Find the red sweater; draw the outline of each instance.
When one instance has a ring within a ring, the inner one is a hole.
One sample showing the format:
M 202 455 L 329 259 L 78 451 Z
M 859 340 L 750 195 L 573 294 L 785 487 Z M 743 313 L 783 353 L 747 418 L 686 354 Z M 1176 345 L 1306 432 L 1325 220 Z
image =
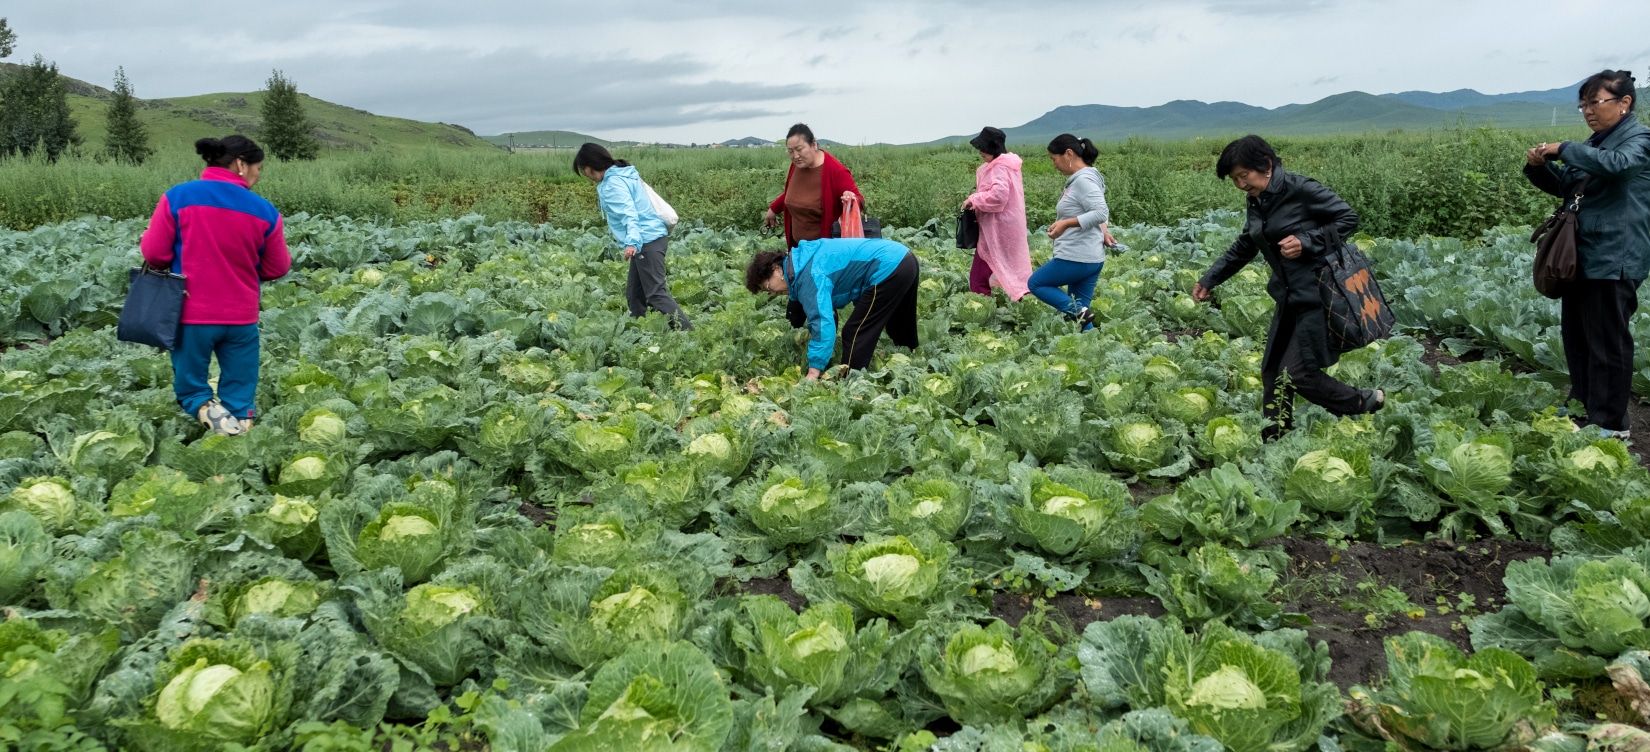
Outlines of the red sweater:
M 831 228 L 841 211 L 841 196 L 843 192 L 851 192 L 858 198 L 862 214 L 865 210 L 865 200 L 848 169 L 828 153 L 824 153 L 821 177 L 822 223 L 819 238 L 831 238 Z M 782 192 L 768 207 L 777 214 L 785 213 L 786 194 Z M 792 232 L 790 215 L 785 214 L 785 234 L 788 247 L 795 247 L 796 243 Z M 787 171 L 786 185 L 788 190 L 795 168 L 793 163 Z

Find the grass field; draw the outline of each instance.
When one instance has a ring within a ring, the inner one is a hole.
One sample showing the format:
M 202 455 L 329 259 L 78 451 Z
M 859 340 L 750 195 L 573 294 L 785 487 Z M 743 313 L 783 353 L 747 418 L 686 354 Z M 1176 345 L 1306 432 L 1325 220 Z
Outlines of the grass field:
M 1446 131 L 1274 139 L 1287 168 L 1318 178 L 1344 196 L 1361 215 L 1366 231 L 1389 237 L 1442 236 L 1472 237 L 1495 224 L 1530 224 L 1550 210 L 1550 201 L 1530 187 L 1521 175 L 1522 152 L 1531 143 L 1581 135 L 1568 131 L 1467 128 Z M 575 226 L 599 223 L 592 187 L 570 172 L 571 152 L 510 155 L 490 148 L 462 149 L 455 147 L 398 148 L 361 153 L 332 150 L 313 163 L 270 163 L 258 189 L 286 213 L 416 220 L 480 213 L 497 220 L 516 219 Z M 91 214 L 117 218 L 146 216 L 163 190 L 196 174 L 199 162 L 173 143 L 141 168 L 83 157 L 53 163 L 23 160 L 0 161 L 0 226 L 23 229 Z M 1116 224 L 1168 224 L 1212 209 L 1241 207 L 1241 194 L 1214 178 L 1213 165 L 1225 138 L 1170 142 L 1133 139 L 1101 145 L 1099 161 Z M 787 162 L 778 150 L 620 149 L 617 154 L 632 161 L 686 221 L 717 228 L 756 229 L 765 206 L 782 188 Z M 872 213 L 890 226 L 917 227 L 931 221 L 949 222 L 972 187 L 978 155 L 960 146 L 834 147 L 833 153 L 854 172 Z M 1037 147 L 1024 150 L 1029 221 L 1035 227 L 1049 222 L 1063 180 Z M 374 137 L 386 143 L 396 132 L 380 128 Z

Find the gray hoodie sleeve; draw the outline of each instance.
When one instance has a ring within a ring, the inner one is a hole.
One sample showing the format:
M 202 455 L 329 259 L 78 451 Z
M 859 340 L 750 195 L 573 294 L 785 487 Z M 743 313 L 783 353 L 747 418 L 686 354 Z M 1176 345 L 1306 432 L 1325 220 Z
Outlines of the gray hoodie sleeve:
M 1088 169 L 1079 173 L 1078 179 L 1072 183 L 1072 194 L 1083 210 L 1077 217 L 1079 225 L 1083 229 L 1088 230 L 1107 222 L 1109 218 L 1109 209 L 1106 202 L 1103 178 L 1096 170 Z

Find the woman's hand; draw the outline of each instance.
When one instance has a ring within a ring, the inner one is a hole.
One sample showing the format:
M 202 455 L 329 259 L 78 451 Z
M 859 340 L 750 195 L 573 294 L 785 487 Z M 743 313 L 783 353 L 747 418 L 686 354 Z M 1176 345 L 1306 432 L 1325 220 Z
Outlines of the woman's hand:
M 1294 234 L 1283 239 L 1279 244 L 1280 251 L 1283 257 L 1289 259 L 1298 259 L 1302 254 L 1303 247 L 1300 238 Z
M 1055 221 L 1046 232 L 1051 239 L 1057 239 L 1069 229 L 1079 223 L 1074 218 Z
M 624 258 L 628 260 L 632 259 L 637 253 L 636 247 L 632 246 L 627 246 L 624 250 Z
M 767 228 L 772 229 L 778 225 L 778 216 L 772 209 L 768 209 L 765 213 L 763 221 Z
M 1545 143 L 1531 148 L 1527 152 L 1527 164 L 1531 166 L 1540 167 L 1546 165 L 1546 159 L 1544 153 Z
M 1212 294 L 1210 289 L 1205 287 L 1200 283 L 1195 283 L 1192 293 L 1193 300 L 1201 303 L 1209 300 Z
M 1118 244 L 1116 240 L 1111 234 L 1106 224 L 1102 224 L 1101 228 L 1103 239 L 1103 245 L 1109 248 L 1116 247 Z
M 972 208 L 972 202 L 973 196 L 971 195 L 965 199 L 962 203 L 962 209 L 966 210 Z

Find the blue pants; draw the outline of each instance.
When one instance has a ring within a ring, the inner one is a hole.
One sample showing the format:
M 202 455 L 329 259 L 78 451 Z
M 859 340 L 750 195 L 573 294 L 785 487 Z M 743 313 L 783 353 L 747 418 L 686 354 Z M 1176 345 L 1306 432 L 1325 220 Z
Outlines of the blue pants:
M 174 390 L 178 403 L 191 416 L 196 415 L 201 407 L 215 396 L 209 380 L 209 363 L 215 353 L 218 359 L 220 372 L 216 396 L 230 413 L 237 418 L 249 419 L 254 417 L 254 403 L 259 372 L 260 341 L 258 323 L 243 325 L 182 325 L 178 346 L 171 354 L 174 373 Z
M 1030 292 L 1045 303 L 1068 316 L 1075 316 L 1080 309 L 1089 305 L 1104 263 L 1081 263 L 1056 258 L 1051 260 L 1034 271 L 1028 281 Z

